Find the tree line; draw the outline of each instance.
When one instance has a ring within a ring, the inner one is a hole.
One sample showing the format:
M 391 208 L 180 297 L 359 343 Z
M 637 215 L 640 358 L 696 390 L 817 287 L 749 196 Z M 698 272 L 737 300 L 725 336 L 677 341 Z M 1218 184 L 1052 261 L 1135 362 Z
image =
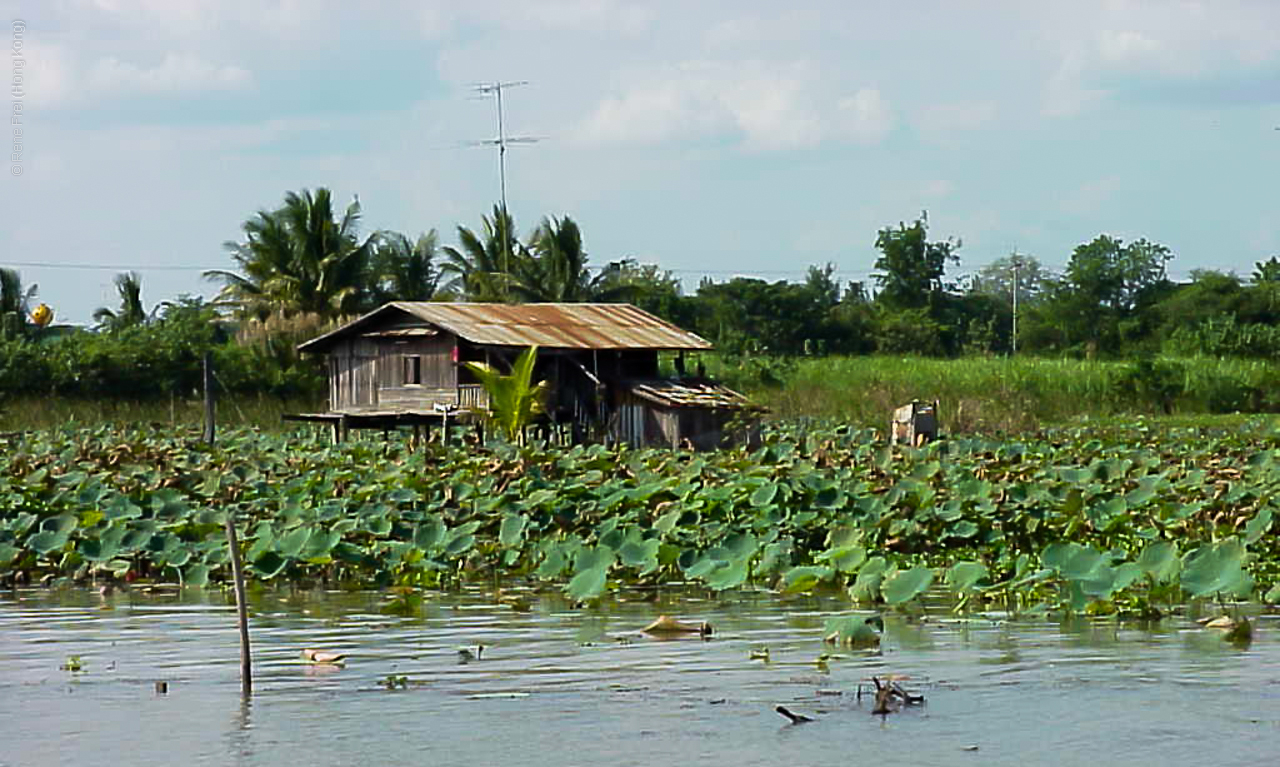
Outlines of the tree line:
M 1110 358 L 1158 354 L 1267 357 L 1280 351 L 1280 257 L 1259 261 L 1249 277 L 1213 270 L 1196 270 L 1187 282 L 1168 279 L 1169 248 L 1143 238 L 1129 242 L 1104 234 L 1074 248 L 1062 272 L 1049 271 L 1035 256 L 1013 253 L 969 274 L 957 274 L 960 240 L 930 238 L 928 215 L 879 230 L 874 242 L 877 253 L 871 283 L 837 281 L 833 264 L 810 266 L 803 280 L 705 279 L 690 293 L 670 271 L 625 257 L 593 267 L 578 224 L 569 217 L 545 217 L 522 239 L 511 214 L 498 205 L 473 228 L 458 225 L 454 245 L 443 245 L 436 229 L 414 236 L 388 230 L 362 234 L 359 201 L 340 209 L 327 188 L 287 193 L 280 207 L 259 211 L 243 223 L 241 239 L 226 243 L 232 267 L 204 273 L 222 289 L 212 302 L 186 296 L 145 308 L 139 275 L 127 272 L 116 277 L 119 305 L 94 312 L 95 332 L 43 332 L 29 320 L 37 292 L 14 271 L 0 268 L 0 391 L 147 393 L 157 387 L 186 385 L 189 375 L 177 372 L 210 346 L 239 345 L 239 361 L 251 369 L 237 379 L 243 387 L 285 394 L 320 386 L 320 372 L 296 360 L 295 344 L 388 301 L 629 302 L 710 339 L 723 353 L 751 355 L 910 354 L 937 356 L 1024 354 Z M 107 370 L 147 352 L 127 349 L 128 345 L 170 350 L 168 363 L 138 362 L 142 370 L 168 366 L 172 373 L 123 382 Z M 97 359 L 103 370 L 89 373 Z

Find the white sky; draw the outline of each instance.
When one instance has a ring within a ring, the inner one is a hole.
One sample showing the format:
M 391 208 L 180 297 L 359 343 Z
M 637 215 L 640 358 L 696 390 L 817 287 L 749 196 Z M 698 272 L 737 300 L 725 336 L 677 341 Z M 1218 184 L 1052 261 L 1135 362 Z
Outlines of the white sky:
M 833 262 L 844 279 L 868 279 L 877 229 L 929 213 L 932 238 L 961 238 L 962 273 L 1017 249 L 1053 266 L 1064 264 L 1075 246 L 1101 233 L 1159 241 L 1174 250 L 1173 277 L 1201 267 L 1249 273 L 1255 263 L 1280 251 L 1280 2 L 1247 2 L 698 2 L 354 2 L 223 0 L 0 0 L 7 44 L 20 18 L 24 121 L 21 174 L 0 180 L 0 266 L 15 266 L 63 321 L 87 322 L 95 307 L 116 304 L 111 278 L 127 268 L 141 272 L 147 305 L 184 293 L 214 293 L 200 271 L 232 266 L 223 245 L 256 210 L 278 206 L 286 191 L 327 186 L 344 202 L 359 194 L 366 228 L 418 233 L 435 227 L 449 245 L 459 224 L 476 228 L 498 197 L 497 151 L 466 145 L 496 135 L 494 103 L 473 98 L 472 83 L 501 79 L 530 81 L 505 95 L 508 133 L 543 139 L 508 152 L 508 201 L 523 233 L 548 214 L 577 220 L 595 265 L 627 256 L 675 270 L 693 288 L 701 275 L 799 279 L 807 265 Z M 10 45 L 5 81 L 17 65 Z

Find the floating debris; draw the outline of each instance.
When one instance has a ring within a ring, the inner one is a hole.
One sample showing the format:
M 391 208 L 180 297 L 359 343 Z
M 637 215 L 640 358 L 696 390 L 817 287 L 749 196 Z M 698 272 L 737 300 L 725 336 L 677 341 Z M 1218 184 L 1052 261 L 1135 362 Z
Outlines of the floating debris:
M 784 706 L 779 705 L 775 707 L 775 711 L 790 720 L 791 724 L 801 724 L 816 721 L 811 717 L 791 711 Z
M 1253 626 L 1247 618 L 1236 619 L 1226 615 L 1222 615 L 1212 619 L 1206 618 L 1198 621 L 1205 629 L 1215 629 L 1223 631 L 1223 639 L 1237 645 L 1247 645 L 1251 643 L 1253 636 Z
M 301 651 L 301 657 L 309 662 L 318 664 L 341 665 L 345 665 L 346 654 L 307 648 Z
M 924 704 L 925 698 L 921 695 L 912 695 L 902 688 L 897 680 L 908 678 L 900 675 L 889 675 L 882 681 L 879 677 L 873 676 L 872 681 L 875 686 L 875 705 L 872 710 L 873 714 L 885 715 L 896 712 L 904 705 L 909 706 Z M 860 702 L 862 695 L 862 687 L 859 685 L 857 698 Z
M 695 624 L 687 623 L 666 615 L 662 615 L 641 630 L 650 634 L 697 634 L 704 637 L 711 635 L 713 631 L 711 625 L 706 622 Z

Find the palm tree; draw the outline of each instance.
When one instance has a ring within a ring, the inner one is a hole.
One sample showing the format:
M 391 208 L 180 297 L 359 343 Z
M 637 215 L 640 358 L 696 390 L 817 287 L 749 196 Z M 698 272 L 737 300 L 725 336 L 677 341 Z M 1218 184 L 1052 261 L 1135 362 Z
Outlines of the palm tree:
M 519 264 L 521 268 L 512 285 L 513 292 L 525 302 L 606 302 L 622 300 L 630 294 L 631 288 L 617 280 L 618 266 L 612 265 L 593 277 L 587 265 L 588 257 L 583 247 L 580 229 L 572 219 L 566 217 L 562 219 L 545 218 L 531 238 L 530 249 L 534 257 Z
M 495 204 L 492 217 L 484 217 L 482 236 L 463 226 L 458 226 L 459 248 L 445 247 L 446 260 L 441 269 L 453 275 L 445 286 L 469 301 L 511 301 L 514 284 L 513 275 L 521 269 L 521 263 L 529 259 L 528 250 L 516 239 L 514 222 L 508 211 Z
M 113 331 L 146 323 L 148 316 L 141 299 L 141 277 L 135 272 L 118 273 L 113 280 L 120 300 L 120 305 L 118 310 L 101 307 L 94 311 L 93 318 L 99 328 Z
M 207 270 L 204 277 L 225 283 L 219 299 L 238 307 L 242 314 L 264 318 L 271 315 L 315 314 L 328 319 L 365 309 L 365 284 L 376 233 L 361 242 L 357 235 L 361 207 L 357 199 L 350 204 L 340 219 L 335 219 L 331 191 L 324 188 L 286 194 L 283 206 L 276 211 L 260 211 L 242 225 L 246 241 L 225 243 L 241 271 Z
M 0 338 L 18 337 L 22 334 L 27 324 L 31 303 L 38 290 L 38 286 L 34 284 L 24 290 L 19 271 L 0 267 Z
M 372 271 L 375 277 L 374 292 L 378 305 L 392 300 L 413 301 L 428 301 L 435 297 L 442 277 L 441 271 L 434 263 L 438 255 L 438 235 L 434 229 L 412 241 L 404 234 L 393 232 L 382 233 L 372 256 Z

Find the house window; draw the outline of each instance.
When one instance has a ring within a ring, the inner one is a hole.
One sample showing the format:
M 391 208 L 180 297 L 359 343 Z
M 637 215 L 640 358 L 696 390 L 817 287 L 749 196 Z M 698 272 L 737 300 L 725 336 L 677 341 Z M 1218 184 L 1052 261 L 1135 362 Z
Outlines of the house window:
M 405 385 L 419 385 L 422 383 L 421 372 L 421 355 L 407 355 L 403 358 L 404 364 L 403 377 Z

